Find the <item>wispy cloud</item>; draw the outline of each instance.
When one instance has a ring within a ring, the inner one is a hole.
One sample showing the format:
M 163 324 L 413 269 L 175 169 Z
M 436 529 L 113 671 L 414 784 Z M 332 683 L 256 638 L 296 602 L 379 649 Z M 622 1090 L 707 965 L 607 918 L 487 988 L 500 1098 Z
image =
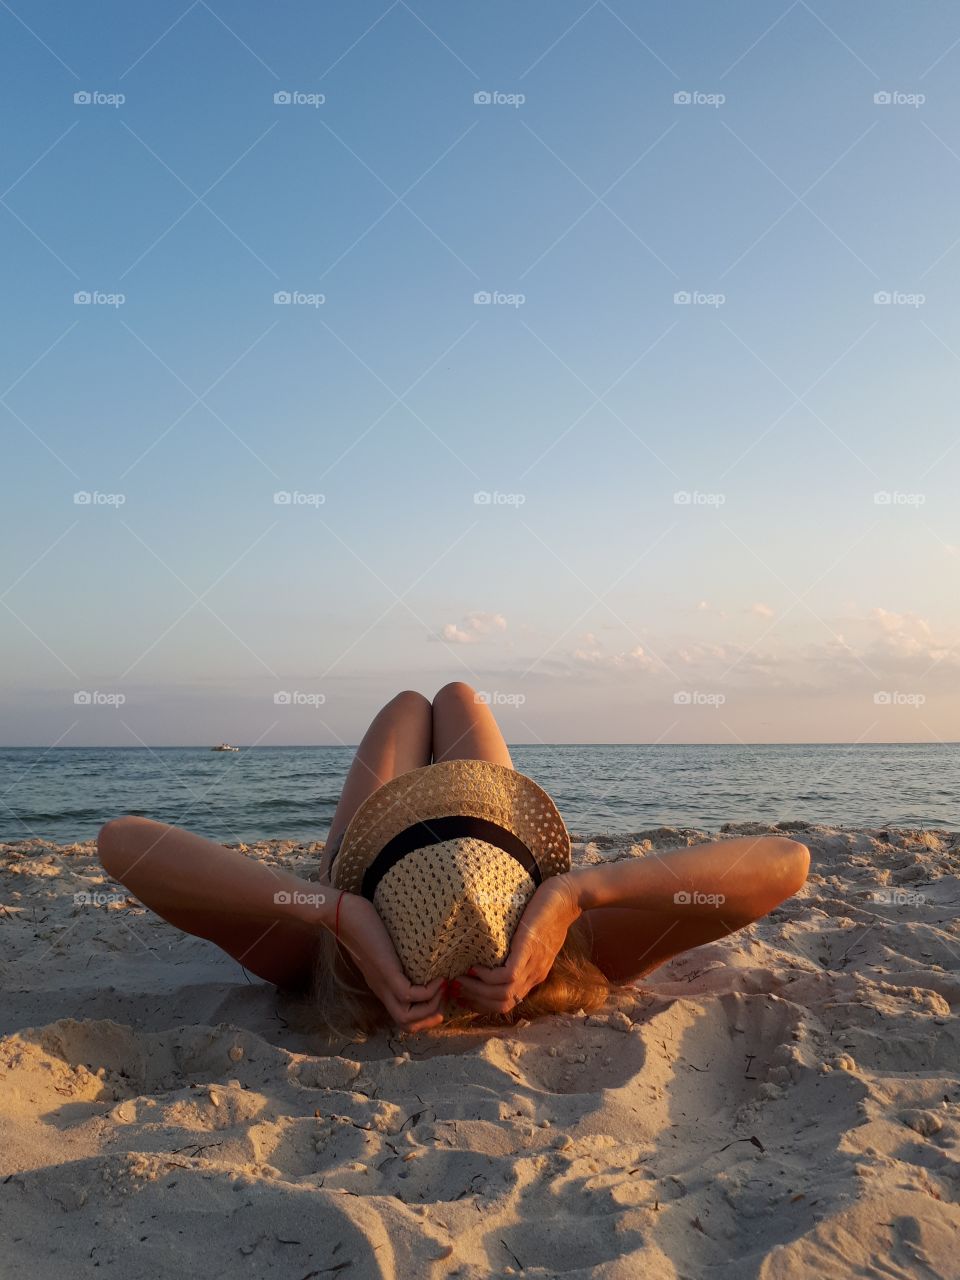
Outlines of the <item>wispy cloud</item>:
M 450 643 L 463 644 L 477 643 L 486 638 L 492 637 L 507 630 L 507 621 L 503 614 L 474 611 L 469 613 L 458 623 L 446 623 L 442 629 L 438 638 Z
M 582 647 L 574 650 L 572 656 L 575 663 L 581 666 L 618 671 L 630 670 L 634 671 L 653 672 L 663 669 L 662 664 L 655 658 L 644 650 L 643 646 L 637 645 L 626 651 L 607 653 L 602 646 L 595 642 L 591 647 Z M 589 637 L 595 641 L 595 637 Z
M 782 640 L 772 630 L 758 643 L 732 638 L 717 642 L 652 633 L 640 644 L 605 644 L 594 631 L 582 634 L 571 648 L 555 651 L 539 666 L 543 674 L 569 680 L 587 674 L 612 681 L 639 678 L 653 686 L 671 687 L 679 674 L 705 688 L 735 688 L 742 692 L 785 691 L 836 692 L 855 687 L 875 690 L 908 678 L 933 685 L 955 684 L 960 664 L 960 636 L 941 634 L 923 617 L 876 607 L 844 619 L 824 620 L 824 626 L 835 628 L 823 638 L 798 642 L 791 632 Z M 742 612 L 766 618 L 774 612 L 756 604 Z

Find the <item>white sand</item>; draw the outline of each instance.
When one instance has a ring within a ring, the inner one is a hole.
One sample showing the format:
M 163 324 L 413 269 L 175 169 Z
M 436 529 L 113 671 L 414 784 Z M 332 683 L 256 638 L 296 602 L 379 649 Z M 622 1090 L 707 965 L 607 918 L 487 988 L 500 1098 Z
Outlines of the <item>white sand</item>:
M 273 988 L 252 980 L 211 945 L 182 935 L 127 899 L 111 905 L 75 904 L 75 893 L 115 892 L 86 845 L 0 844 L 0 1083 L 0 1277 L 97 1275 L 149 1280 L 168 1277 L 473 1276 L 731 1277 L 960 1277 L 960 1025 L 953 1010 L 960 998 L 960 835 L 945 832 L 843 831 L 813 826 L 799 833 L 814 855 L 805 891 L 755 927 L 666 964 L 599 1018 L 546 1018 L 505 1034 L 386 1037 L 328 1048 L 284 1025 Z M 277 842 L 251 847 L 250 854 L 309 873 L 321 847 Z M 576 845 L 578 858 L 637 856 L 645 845 L 641 835 Z M 698 841 L 703 832 L 645 832 L 657 849 Z

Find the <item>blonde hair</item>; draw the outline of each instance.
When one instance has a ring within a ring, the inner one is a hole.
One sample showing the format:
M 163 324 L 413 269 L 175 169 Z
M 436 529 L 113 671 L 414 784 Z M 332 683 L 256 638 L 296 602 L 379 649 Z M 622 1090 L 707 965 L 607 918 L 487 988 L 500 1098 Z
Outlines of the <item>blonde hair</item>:
M 474 1012 L 456 1007 L 444 1011 L 444 1023 L 431 1032 L 459 1031 L 472 1026 L 510 1026 L 525 1018 L 571 1011 L 591 1012 L 607 1002 L 613 984 L 590 958 L 589 929 L 578 919 L 570 928 L 548 976 L 509 1012 L 500 1014 Z M 309 1019 L 330 1036 L 362 1037 L 393 1025 L 386 1009 L 350 963 L 332 933 L 325 929 L 321 936 L 309 1000 Z

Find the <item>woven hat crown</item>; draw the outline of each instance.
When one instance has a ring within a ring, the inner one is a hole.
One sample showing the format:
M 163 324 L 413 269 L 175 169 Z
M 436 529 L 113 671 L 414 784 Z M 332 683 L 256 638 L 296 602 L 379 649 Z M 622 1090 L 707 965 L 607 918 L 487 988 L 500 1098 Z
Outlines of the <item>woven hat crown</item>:
M 535 782 L 512 769 L 485 761 L 457 760 L 427 766 L 395 778 L 377 789 L 358 809 L 346 831 L 332 871 L 335 886 L 370 897 L 385 924 L 410 981 L 425 983 L 438 976 L 455 977 L 475 963 L 494 968 L 506 961 L 513 932 L 539 881 L 570 869 L 570 838 L 553 801 Z M 379 854 L 419 823 L 429 834 L 431 821 L 456 817 L 482 820 L 492 839 L 470 835 L 439 839 L 410 849 L 371 878 Z M 525 862 L 508 851 L 519 844 Z M 505 839 L 495 844 L 498 829 Z
M 452 978 L 464 973 L 473 963 L 495 968 L 505 962 L 516 925 L 536 887 L 530 873 L 498 847 L 481 840 L 469 838 L 446 841 L 414 851 L 386 873 L 375 890 L 374 903 L 387 928 L 408 978 L 417 983 L 427 983 L 440 976 Z

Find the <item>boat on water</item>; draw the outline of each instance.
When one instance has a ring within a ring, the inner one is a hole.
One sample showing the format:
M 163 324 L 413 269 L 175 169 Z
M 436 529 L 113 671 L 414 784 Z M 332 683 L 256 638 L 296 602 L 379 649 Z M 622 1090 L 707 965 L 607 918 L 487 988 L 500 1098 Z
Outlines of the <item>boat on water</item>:
M 236 746 L 222 743 L 210 749 L 216 752 L 239 752 L 240 748 Z

